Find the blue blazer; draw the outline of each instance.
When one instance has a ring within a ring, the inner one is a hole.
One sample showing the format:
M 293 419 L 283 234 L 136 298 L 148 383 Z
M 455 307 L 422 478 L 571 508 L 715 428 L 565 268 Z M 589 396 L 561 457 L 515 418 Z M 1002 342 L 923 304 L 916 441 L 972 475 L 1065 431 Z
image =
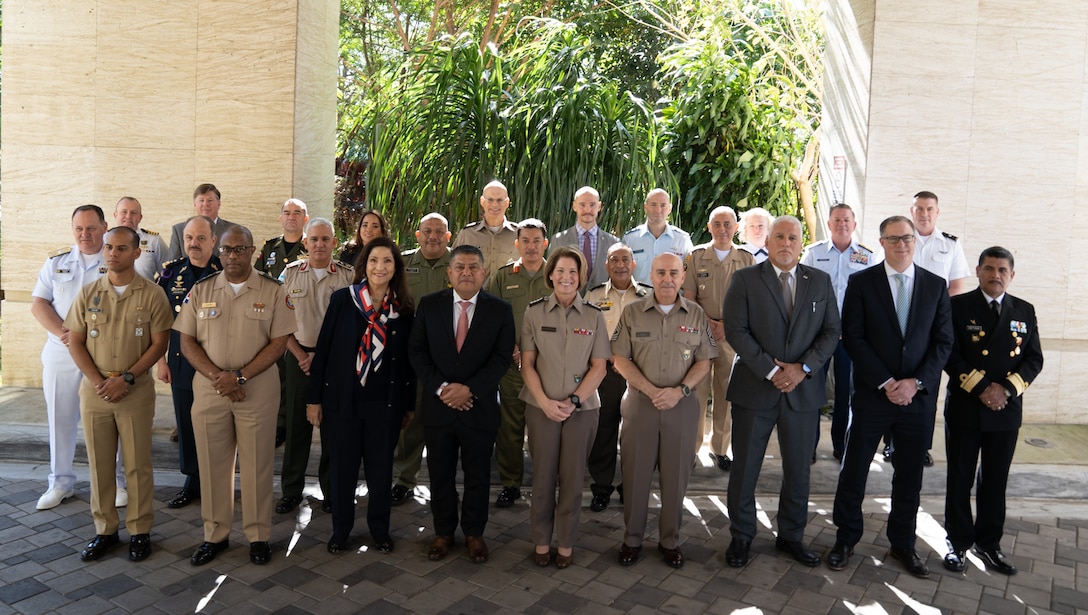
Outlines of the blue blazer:
M 498 384 L 512 362 L 515 326 L 511 305 L 496 296 L 480 290 L 474 313 L 463 348 L 457 352 L 453 315 L 453 289 L 448 289 L 422 297 L 417 307 L 416 318 L 410 340 L 410 358 L 422 388 L 421 418 L 426 426 L 448 426 L 459 420 L 472 427 L 491 430 L 497 429 L 500 421 L 498 392 Z M 437 391 L 443 382 L 464 384 L 469 387 L 475 397 L 473 407 L 464 413 L 448 407 L 438 398 Z

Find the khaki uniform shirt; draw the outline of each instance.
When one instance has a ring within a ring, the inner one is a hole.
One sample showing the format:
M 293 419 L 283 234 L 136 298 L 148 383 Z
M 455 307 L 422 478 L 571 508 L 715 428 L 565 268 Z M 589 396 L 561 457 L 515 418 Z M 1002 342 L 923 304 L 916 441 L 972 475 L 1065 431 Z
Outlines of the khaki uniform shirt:
M 498 233 L 492 233 L 482 220 L 468 224 L 458 232 L 452 247 L 456 247 L 464 244 L 475 245 L 483 251 L 485 266 L 493 275 L 500 267 L 519 258 L 519 254 L 514 244 L 517 237 L 517 226 L 508 220 L 504 220 L 503 227 Z
M 269 275 L 273 278 L 278 278 L 288 264 L 307 257 L 307 253 L 302 238 L 288 251 L 283 235 L 267 240 L 262 247 L 255 260 L 254 268 Z
M 287 265 L 280 277 L 287 295 L 286 302 L 287 307 L 294 311 L 297 323 L 296 339 L 303 347 L 311 349 L 315 347 L 325 314 L 328 308 L 332 293 L 351 284 L 354 277 L 354 269 L 350 266 L 334 261 L 330 262 L 325 276 L 320 281 L 310 266 L 308 258 Z
M 715 359 L 718 355 L 718 348 L 709 333 L 705 312 L 695 303 L 681 296 L 668 315 L 657 308 L 652 292 L 640 301 L 627 306 L 624 310 L 620 323 L 613 335 L 611 345 L 613 354 L 630 358 L 649 382 L 658 387 L 678 386 L 695 361 Z
M 503 299 L 511 304 L 515 321 L 515 341 L 520 349 L 520 338 L 525 312 L 530 302 L 553 293 L 547 286 L 544 274 L 546 262 L 542 261 L 540 268 L 532 275 L 521 265 L 520 259 L 502 267 L 491 276 L 489 289 L 490 293 Z
M 588 290 L 585 296 L 585 301 L 594 305 L 601 309 L 606 319 L 608 334 L 610 339 L 615 331 L 623 312 L 626 306 L 653 292 L 652 287 L 632 280 L 632 286 L 625 291 L 620 291 L 613 288 L 610 280 L 602 284 Z
M 553 295 L 532 302 L 526 311 L 521 336 L 521 351 L 536 351 L 535 369 L 540 378 L 543 390 L 549 399 L 563 400 L 574 393 L 588 370 L 591 359 L 608 359 L 612 355 L 603 312 L 577 295 L 570 308 L 563 308 Z M 595 390 L 590 399 L 582 400 L 582 410 L 600 409 L 599 396 Z M 521 400 L 533 405 L 537 403 L 527 388 L 523 387 L 519 396 Z
M 87 285 L 81 291 L 66 318 L 65 325 L 72 332 L 86 332 L 86 347 L 96 366 L 104 374 L 128 371 L 151 346 L 152 334 L 170 330 L 173 320 L 172 310 L 164 291 L 151 281 L 136 275 L 119 298 L 106 275 Z
M 718 321 L 722 320 L 722 311 L 725 294 L 734 272 L 744 267 L 755 265 L 755 260 L 751 253 L 733 246 L 725 260 L 719 260 L 711 242 L 698 245 L 685 260 L 686 278 L 683 285 L 684 297 L 698 303 L 704 310 L 708 318 Z
M 236 296 L 222 271 L 206 277 L 194 285 L 173 326 L 178 332 L 195 337 L 213 363 L 222 370 L 235 370 L 243 368 L 273 339 L 296 332 L 296 320 L 293 311 L 287 306 L 285 290 L 277 281 L 269 278 L 254 269 Z
M 450 262 L 449 248 L 431 265 L 418 249 L 404 253 L 405 275 L 408 290 L 417 306 L 422 296 L 450 288 L 449 278 L 446 270 Z

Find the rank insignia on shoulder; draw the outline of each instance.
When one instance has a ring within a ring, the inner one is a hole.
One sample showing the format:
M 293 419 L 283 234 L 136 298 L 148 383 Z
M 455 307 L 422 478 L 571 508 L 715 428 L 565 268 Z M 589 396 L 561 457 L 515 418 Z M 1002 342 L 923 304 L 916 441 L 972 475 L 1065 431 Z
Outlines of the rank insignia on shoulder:
M 949 233 L 942 231 L 942 235 L 948 239 L 953 241 L 957 241 L 958 237 Z
M 66 248 L 61 248 L 53 251 L 48 254 L 48 258 L 53 258 L 64 255 L 68 254 L 72 251 L 72 247 L 64 247 Z

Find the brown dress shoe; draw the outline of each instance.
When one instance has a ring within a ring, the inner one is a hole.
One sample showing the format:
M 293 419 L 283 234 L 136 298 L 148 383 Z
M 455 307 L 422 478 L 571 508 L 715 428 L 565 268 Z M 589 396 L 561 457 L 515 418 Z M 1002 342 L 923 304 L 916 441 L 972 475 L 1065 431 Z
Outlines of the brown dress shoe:
M 551 555 L 550 551 L 542 553 L 534 551 L 533 560 L 536 565 L 540 567 L 546 567 L 550 565 L 551 559 Z
M 556 567 L 559 569 L 564 569 L 572 565 L 573 561 L 573 549 L 570 554 L 565 556 L 557 553 L 556 562 Z
M 488 549 L 484 540 L 481 536 L 466 536 L 466 546 L 468 550 L 470 559 L 476 563 L 483 563 L 487 561 L 489 556 Z
M 619 551 L 618 562 L 623 566 L 630 566 L 636 563 L 640 556 L 642 546 L 634 547 L 630 546 L 625 543 L 623 543 Z
M 448 536 L 436 535 L 429 549 L 428 555 L 428 559 L 432 561 L 437 561 L 445 558 L 448 554 L 450 548 L 454 542 L 453 536 Z

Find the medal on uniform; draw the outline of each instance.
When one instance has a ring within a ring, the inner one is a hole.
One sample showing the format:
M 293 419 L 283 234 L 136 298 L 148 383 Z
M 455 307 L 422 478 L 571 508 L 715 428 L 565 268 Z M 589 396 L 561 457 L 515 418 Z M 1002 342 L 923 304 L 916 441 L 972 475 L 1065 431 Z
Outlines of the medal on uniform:
M 135 329 L 135 336 L 138 337 L 142 337 L 144 334 L 144 330 L 142 326 L 137 326 Z
M 577 374 L 573 377 L 575 384 L 580 384 L 583 378 L 583 374 Z
M 273 266 L 276 262 L 276 252 L 272 250 L 266 260 L 266 266 Z
M 174 309 L 176 313 L 180 313 L 181 309 L 181 307 L 180 305 L 176 305 L 174 308 Z
M 258 312 L 259 313 L 264 311 L 265 305 L 266 304 L 262 303 L 258 302 L 253 304 L 254 311 Z
M 682 354 L 682 359 L 683 361 L 687 361 L 691 359 L 693 352 L 691 349 L 684 349 L 681 354 Z

